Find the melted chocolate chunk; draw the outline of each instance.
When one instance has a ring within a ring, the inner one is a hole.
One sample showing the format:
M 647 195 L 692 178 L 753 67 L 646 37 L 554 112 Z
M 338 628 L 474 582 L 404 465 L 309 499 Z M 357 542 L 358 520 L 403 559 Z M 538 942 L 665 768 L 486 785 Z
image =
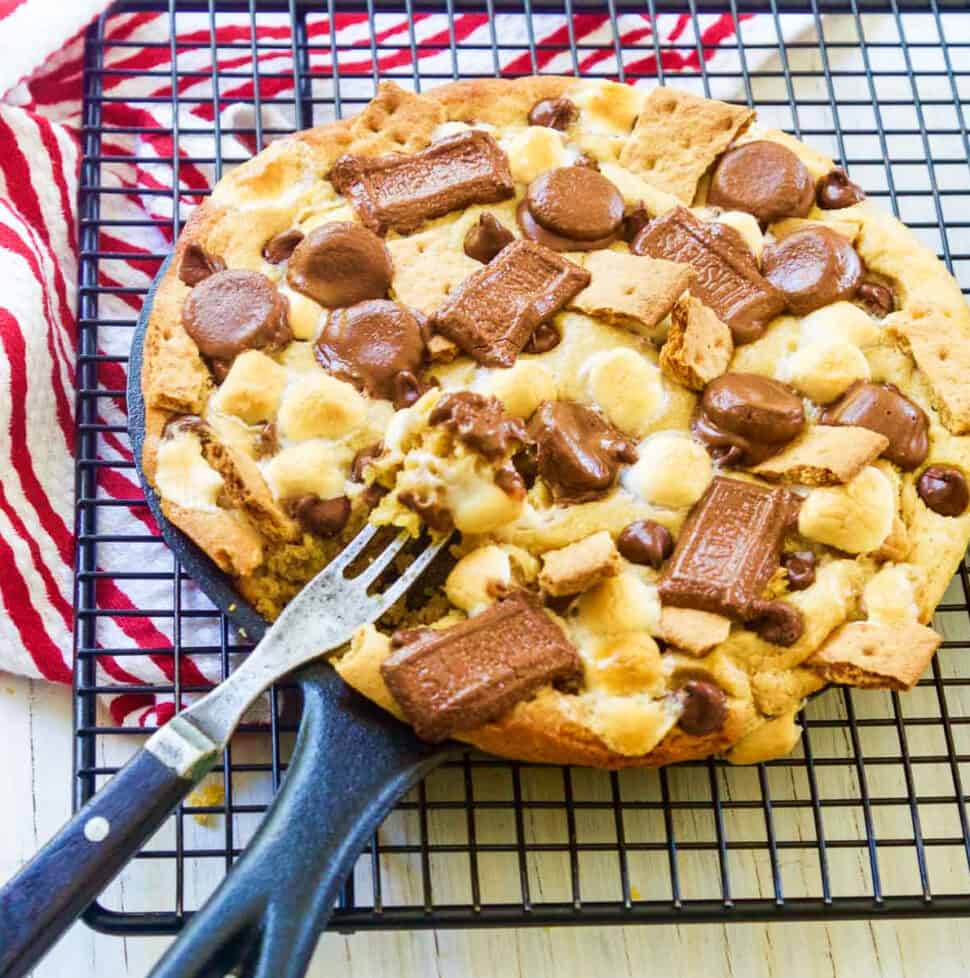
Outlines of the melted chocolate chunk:
M 718 230 L 718 226 L 704 224 L 684 207 L 677 207 L 649 223 L 640 233 L 631 246 L 633 253 L 689 264 L 695 273 L 690 289 L 695 296 L 711 308 L 731 329 L 735 345 L 750 342 L 762 335 L 769 321 L 784 311 L 785 298 L 759 274 L 755 260 L 738 234 L 731 235 Z
M 781 563 L 785 570 L 789 589 L 794 591 L 803 590 L 814 584 L 816 576 L 816 558 L 812 550 L 782 553 Z
M 606 248 L 616 240 L 616 234 L 611 234 L 601 239 L 582 240 L 563 237 L 550 231 L 537 222 L 529 209 L 527 201 L 522 199 L 516 210 L 517 222 L 525 237 L 542 245 L 554 251 L 562 252 L 575 251 L 590 251 Z
M 537 471 L 550 487 L 556 502 L 584 502 L 602 495 L 614 485 L 621 464 L 635 462 L 637 458 L 635 446 L 592 410 L 578 403 L 569 401 L 546 401 L 541 404 L 529 421 L 528 434 L 535 442 Z
M 542 100 L 536 103 L 529 112 L 528 120 L 530 125 L 552 128 L 560 131 L 564 131 L 577 120 L 579 112 L 575 104 L 565 96 L 557 98 Z
M 186 299 L 182 312 L 182 323 L 187 332 L 196 343 L 203 356 L 218 360 L 231 360 L 245 349 L 280 349 L 290 342 L 292 334 L 288 324 L 288 303 L 269 279 L 257 272 L 241 270 L 215 272 L 193 288 Z
M 290 286 L 327 308 L 347 307 L 371 299 L 381 299 L 386 295 L 393 274 L 390 255 L 381 238 L 366 228 L 349 222 L 334 222 L 317 226 L 297 245 L 290 258 L 287 268 L 287 280 Z
M 523 422 L 507 416 L 501 402 L 493 396 L 486 396 L 470 391 L 462 391 L 443 395 L 429 415 L 429 424 L 441 425 L 451 431 L 472 450 L 489 460 L 494 461 L 508 454 L 516 443 L 522 444 L 528 440 Z
M 792 645 L 804 634 L 804 619 L 800 610 L 791 604 L 779 600 L 761 602 L 754 617 L 748 622 L 748 626 L 765 641 L 773 644 L 787 647 Z
M 262 254 L 265 260 L 272 264 L 279 264 L 289 259 L 295 249 L 304 238 L 304 233 L 298 229 L 294 228 L 283 231 L 276 235 L 265 243 L 262 250 Z
M 524 498 L 526 494 L 526 486 L 523 478 L 511 460 L 506 460 L 496 470 L 494 478 L 494 484 L 505 493 L 511 497 L 518 499 Z
M 388 688 L 420 738 L 434 742 L 498 719 L 516 704 L 532 697 L 541 687 L 553 683 L 577 683 L 583 674 L 580 657 L 561 629 L 525 592 L 515 592 L 458 625 L 439 630 L 420 629 L 394 635 L 391 653 L 380 668 Z
M 214 381 L 217 385 L 221 385 L 225 380 L 229 372 L 232 365 L 232 360 L 214 359 L 206 359 L 206 362 Z
M 528 184 L 525 200 L 530 214 L 543 229 L 565 239 L 582 242 L 600 241 L 613 236 L 620 227 L 624 214 L 624 201 L 616 187 L 599 172 L 586 167 L 559 167 L 544 173 Z
M 181 281 L 192 288 L 217 272 L 225 270 L 225 263 L 221 258 L 210 254 L 198 244 L 190 241 L 185 247 L 180 260 L 178 274 Z
M 965 475 L 962 471 L 952 466 L 941 464 L 937 464 L 929 467 L 921 474 L 917 482 L 917 492 L 927 507 L 938 514 L 947 517 L 955 517 L 963 515 L 970 503 L 970 493 Z
M 373 397 L 388 399 L 403 406 L 413 394 L 412 404 L 423 388 L 416 376 L 422 365 L 425 345 L 419 320 L 405 307 L 387 300 L 371 300 L 333 312 L 316 342 L 316 356 L 324 369 L 364 390 Z
M 695 736 L 704 736 L 722 728 L 727 715 L 726 694 L 715 684 L 702 680 L 689 680 L 681 689 L 685 696 L 683 712 L 678 721 L 678 725 L 685 733 Z
M 463 249 L 466 255 L 474 260 L 487 264 L 507 245 L 516 239 L 514 234 L 499 221 L 493 214 L 486 212 L 481 214 L 478 222 L 470 227 L 464 238 Z
M 880 319 L 884 318 L 895 310 L 896 304 L 893 292 L 887 285 L 871 280 L 864 280 L 859 286 L 854 297 L 854 301 L 863 307 L 872 315 Z
M 621 556 L 632 563 L 640 565 L 648 565 L 658 570 L 673 551 L 674 547 L 673 537 L 667 528 L 654 520 L 640 520 L 628 524 L 617 537 L 616 546 Z
M 810 211 L 815 199 L 815 188 L 810 174 L 805 166 L 793 152 L 780 144 L 769 141 L 753 141 L 729 150 L 722 155 L 713 172 L 707 198 L 708 204 L 752 214 L 763 226 L 788 217 L 804 217 Z
M 819 208 L 827 210 L 840 209 L 854 205 L 865 199 L 865 194 L 861 188 L 849 179 L 847 175 L 842 169 L 836 168 L 823 177 L 819 179 L 816 190 L 816 198 Z
M 802 401 L 789 387 L 773 379 L 746 373 L 728 373 L 712 381 L 705 389 L 692 429 L 714 459 L 725 465 L 755 465 L 776 453 L 804 429 L 805 419 Z
M 300 524 L 307 531 L 320 536 L 329 537 L 338 534 L 347 524 L 351 511 L 350 500 L 344 496 L 324 500 L 313 494 L 308 494 L 290 501 L 287 507 L 290 513 Z
M 561 341 L 561 336 L 558 330 L 550 323 L 540 323 L 533 332 L 526 344 L 523 352 L 531 354 L 543 354 L 557 347 Z
M 817 309 L 835 302 L 850 299 L 854 296 L 862 277 L 862 262 L 851 243 L 836 231 L 818 224 L 795 232 L 765 248 L 762 258 L 762 268 L 765 278 L 783 294 L 790 310 L 798 316 L 803 316 Z
M 422 496 L 412 490 L 407 490 L 398 494 L 398 500 L 401 504 L 417 513 L 426 525 L 434 531 L 445 533 L 450 532 L 454 529 L 453 519 L 450 511 L 436 495 L 429 497 Z
M 783 537 L 796 518 L 800 499 L 790 491 L 717 476 L 700 501 L 695 505 L 683 527 L 659 587 L 660 598 L 663 604 L 711 612 L 745 622 L 753 621 L 772 613 L 761 594 L 778 567 Z
M 432 318 L 433 329 L 452 340 L 466 353 L 486 366 L 511 366 L 537 326 L 561 308 L 589 283 L 590 273 L 550 250 L 531 241 L 517 240 L 505 248 L 489 264 L 466 279 L 451 294 Z
M 650 222 L 651 218 L 644 205 L 641 201 L 638 205 L 628 205 L 624 212 L 624 216 L 622 232 L 622 237 L 628 244 L 633 242 L 640 233 Z
M 929 421 L 924 411 L 891 384 L 881 384 L 856 381 L 838 401 L 825 411 L 820 420 L 822 424 L 860 426 L 882 434 L 889 440 L 889 446 L 881 455 L 904 470 L 916 469 L 925 459 L 929 450 Z
M 381 455 L 384 449 L 383 442 L 379 442 L 361 449 L 356 453 L 351 465 L 351 478 L 353 482 L 362 483 L 365 481 L 366 468 Z
M 475 204 L 495 203 L 514 196 L 514 186 L 507 158 L 491 135 L 479 130 L 469 130 L 437 141 L 423 151 L 410 155 L 394 154 L 377 157 L 344 156 L 337 160 L 329 176 L 336 190 L 349 198 L 361 222 L 376 233 L 383 235 L 388 229 L 408 234 L 426 221 Z

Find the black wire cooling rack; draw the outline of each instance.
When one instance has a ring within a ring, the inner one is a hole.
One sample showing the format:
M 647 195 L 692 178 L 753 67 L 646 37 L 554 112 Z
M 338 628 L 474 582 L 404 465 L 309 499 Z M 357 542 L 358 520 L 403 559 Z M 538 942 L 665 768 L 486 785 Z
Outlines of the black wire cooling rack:
M 110 498 L 102 491 L 105 473 L 132 467 L 104 447 L 128 436 L 102 409 L 123 395 L 106 365 L 122 363 L 144 287 L 118 284 L 111 272 L 131 237 L 155 233 L 158 253 L 141 259 L 149 274 L 180 224 L 170 187 L 182 185 L 181 218 L 205 191 L 182 180 L 192 167 L 206 167 L 213 180 L 273 136 L 355 112 L 373 93 L 378 75 L 423 88 L 465 75 L 554 71 L 610 76 L 632 83 L 655 76 L 693 91 L 755 104 L 764 123 L 788 129 L 846 164 L 871 197 L 897 213 L 970 286 L 970 16 L 964 3 L 776 2 L 603 3 L 492 2 L 253 2 L 130 0 L 117 4 L 87 32 L 80 183 L 80 315 L 78 360 L 76 798 L 80 804 L 119 767 L 143 731 L 111 721 L 98 700 L 110 690 L 97 664 L 108 655 L 131 669 L 151 656 L 165 681 L 119 688 L 134 698 L 148 692 L 178 704 L 197 691 L 189 665 L 206 659 L 225 675 L 245 644 L 187 580 L 144 517 L 144 500 Z M 970 841 L 965 784 L 970 756 L 970 578 L 961 567 L 935 620 L 947 638 L 927 677 L 908 695 L 833 689 L 813 700 L 802 714 L 803 743 L 792 757 L 741 770 L 714 760 L 664 770 L 615 773 L 513 764 L 474 754 L 433 774 L 399 806 L 361 857 L 331 923 L 338 929 L 790 919 L 970 913 Z M 268 725 L 244 727 L 203 793 L 183 805 L 86 917 L 97 928 L 126 934 L 174 932 L 215 886 L 249 839 L 284 771 L 295 725 L 274 695 Z M 168 41 L 123 41 L 115 27 L 128 17 L 163 17 Z M 124 84 L 146 82 L 136 106 L 173 114 L 170 126 L 116 110 Z M 125 185 L 104 176 L 115 163 L 144 168 L 143 179 Z M 135 609 L 110 598 L 108 582 L 147 593 Z M 172 639 L 146 648 L 133 623 L 146 619 Z M 235 97 L 252 103 L 249 115 L 228 115 L 224 103 Z M 430 11 L 446 15 L 444 30 L 428 30 Z M 142 204 L 142 210 L 120 207 L 119 197 Z

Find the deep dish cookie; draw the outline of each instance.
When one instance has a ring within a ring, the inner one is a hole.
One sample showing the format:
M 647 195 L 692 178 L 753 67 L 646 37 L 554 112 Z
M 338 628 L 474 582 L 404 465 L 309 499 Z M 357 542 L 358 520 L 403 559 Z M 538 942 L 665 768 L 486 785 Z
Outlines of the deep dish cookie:
M 654 765 L 719 753 L 742 764 L 784 754 L 799 741 L 795 717 L 806 697 L 830 681 L 905 690 L 916 682 L 941 640 L 928 623 L 969 541 L 970 314 L 956 281 L 900 223 L 867 203 L 861 190 L 828 159 L 784 133 L 758 129 L 753 111 L 664 88 L 647 91 L 600 81 L 536 77 L 460 82 L 417 96 L 386 82 L 359 117 L 283 138 L 223 179 L 188 223 L 154 301 L 145 348 L 146 470 L 168 517 L 198 543 L 270 619 L 364 522 L 458 534 L 448 560 L 430 576 L 420 601 L 396 609 L 392 628 L 364 627 L 334 662 L 344 679 L 431 739 L 458 737 L 489 751 L 524 759 L 609 766 Z

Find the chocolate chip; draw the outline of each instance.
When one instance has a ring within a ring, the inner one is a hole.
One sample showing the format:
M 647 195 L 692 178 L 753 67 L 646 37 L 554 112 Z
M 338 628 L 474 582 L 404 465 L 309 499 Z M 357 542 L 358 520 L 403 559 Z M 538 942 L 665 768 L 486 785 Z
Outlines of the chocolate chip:
M 262 254 L 265 260 L 272 264 L 279 264 L 288 259 L 304 237 L 303 232 L 293 227 L 274 236 L 265 243 L 262 250 Z
M 480 216 L 479 220 L 469 228 L 464 238 L 463 247 L 465 254 L 469 257 L 484 264 L 489 262 L 507 245 L 515 239 L 514 234 L 507 228 L 492 214 L 484 211 Z
M 216 272 L 225 270 L 225 263 L 220 257 L 212 255 L 195 242 L 190 242 L 185 246 L 180 260 L 178 274 L 181 281 L 188 286 L 194 287 Z
M 343 496 L 325 500 L 313 494 L 307 494 L 289 502 L 288 507 L 291 514 L 301 525 L 307 531 L 323 537 L 329 537 L 338 534 L 347 524 L 351 510 L 350 500 Z
M 361 449 L 356 453 L 351 465 L 351 478 L 353 482 L 361 483 L 365 481 L 364 476 L 367 467 L 383 453 L 383 442 L 379 442 Z
M 542 100 L 536 103 L 529 112 L 528 120 L 530 125 L 552 128 L 561 131 L 565 130 L 578 119 L 578 109 L 572 101 L 564 97 Z
M 523 352 L 537 355 L 545 353 L 557 347 L 561 341 L 561 335 L 552 323 L 545 322 L 538 325 L 524 347 Z
M 450 532 L 454 527 L 453 519 L 450 510 L 435 496 L 429 497 L 419 496 L 415 491 L 407 490 L 398 494 L 398 500 L 401 504 L 417 513 L 426 525 L 433 530 L 439 532 Z
M 810 173 L 795 153 L 778 143 L 759 139 L 730 149 L 722 155 L 713 172 L 707 198 L 708 204 L 752 214 L 763 226 L 788 217 L 803 217 L 809 213 L 815 198 L 815 189 Z
M 658 570 L 673 551 L 674 547 L 673 537 L 667 528 L 654 520 L 641 520 L 629 523 L 617 537 L 616 544 L 619 553 L 627 560 L 635 564 L 648 565 Z
M 394 392 L 392 400 L 395 409 L 400 410 L 412 406 L 429 387 L 410 371 L 402 371 L 394 379 Z
M 790 590 L 797 591 L 806 589 L 815 582 L 816 572 L 816 558 L 812 550 L 782 553 L 781 562 L 786 572 L 788 586 Z
M 495 396 L 485 396 L 469 390 L 444 394 L 430 412 L 428 420 L 430 425 L 441 425 L 450 431 L 470 449 L 492 462 L 508 454 L 516 444 L 524 444 L 528 439 L 522 422 L 507 415 L 501 402 Z
M 650 222 L 651 218 L 642 202 L 636 205 L 628 205 L 624 212 L 622 238 L 628 243 L 632 243 L 641 231 Z
M 966 478 L 962 471 L 952 466 L 941 464 L 937 464 L 929 467 L 921 474 L 917 482 L 917 492 L 928 508 L 940 515 L 947 517 L 957 517 L 965 512 L 970 501 L 970 493 Z
M 690 680 L 680 688 L 685 697 L 683 711 L 678 722 L 680 729 L 691 736 L 702 736 L 715 732 L 723 727 L 727 714 L 726 694 L 717 686 L 704 680 Z
M 801 611 L 793 605 L 783 601 L 761 602 L 755 617 L 748 622 L 748 626 L 767 642 L 786 647 L 795 643 L 804 632 L 804 621 Z
M 232 364 L 232 360 L 210 359 L 206 361 L 216 385 L 221 385 L 225 380 L 231 368 Z
M 861 426 L 884 435 L 890 441 L 882 456 L 907 471 L 917 468 L 925 459 L 929 451 L 929 420 L 922 408 L 903 394 L 893 384 L 880 384 L 857 381 L 846 392 L 841 399 L 823 413 L 820 421 L 825 424 Z
M 246 270 L 229 270 L 214 273 L 195 286 L 187 297 L 182 310 L 182 324 L 204 357 L 229 361 L 245 349 L 280 349 L 290 342 L 292 335 L 288 322 L 288 303 L 270 280 L 260 273 Z
M 884 284 L 870 280 L 864 280 L 859 286 L 854 297 L 854 301 L 865 308 L 872 315 L 881 319 L 893 312 L 896 306 L 895 298 L 892 290 Z
M 819 179 L 816 189 L 816 198 L 819 208 L 827 210 L 840 209 L 851 206 L 865 199 L 865 194 L 859 186 L 850 180 L 844 170 L 836 168 L 823 177 Z

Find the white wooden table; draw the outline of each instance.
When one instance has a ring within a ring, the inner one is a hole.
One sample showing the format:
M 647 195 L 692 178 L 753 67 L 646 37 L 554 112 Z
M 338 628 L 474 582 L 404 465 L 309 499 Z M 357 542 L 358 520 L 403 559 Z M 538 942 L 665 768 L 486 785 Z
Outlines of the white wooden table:
M 970 927 L 956 920 L 674 927 L 573 928 L 364 934 L 346 937 L 331 934 L 322 939 L 309 974 L 317 978 L 584 978 L 607 976 L 611 978 L 727 978 L 828 978 L 953 978 L 967 974 L 970 957 Z M 66 689 L 0 674 L 0 729 L 5 747 L 4 781 L 7 803 L 0 808 L 0 878 L 5 878 L 56 830 L 68 813 L 71 754 L 70 696 Z M 36 978 L 143 978 L 168 942 L 168 938 L 122 939 L 96 934 L 78 923 L 35 972 Z

